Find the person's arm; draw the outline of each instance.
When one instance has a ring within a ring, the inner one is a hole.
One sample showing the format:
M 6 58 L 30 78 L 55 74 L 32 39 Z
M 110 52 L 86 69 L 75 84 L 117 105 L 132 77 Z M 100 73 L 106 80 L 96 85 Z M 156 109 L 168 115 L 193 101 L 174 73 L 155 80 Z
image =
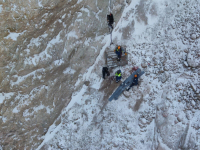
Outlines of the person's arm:
M 112 21 L 114 24 L 114 18 L 112 14 Z

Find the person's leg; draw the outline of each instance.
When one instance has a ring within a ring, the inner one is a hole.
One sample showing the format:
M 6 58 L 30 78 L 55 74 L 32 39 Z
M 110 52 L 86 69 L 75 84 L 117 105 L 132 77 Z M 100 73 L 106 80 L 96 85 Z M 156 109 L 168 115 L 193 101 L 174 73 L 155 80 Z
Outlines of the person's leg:
M 118 58 L 121 58 L 121 53 L 119 51 L 118 55 Z
M 120 59 L 120 52 L 118 51 L 116 51 L 117 57 L 118 62 Z
M 134 83 L 133 83 L 126 89 L 128 92 L 133 85 L 134 87 Z
M 122 77 L 120 75 L 119 80 L 120 81 Z
M 113 25 L 111 23 L 111 27 L 113 31 Z
M 109 71 L 106 71 L 107 76 L 111 76 L 110 75 Z
M 117 84 L 120 80 L 120 79 L 117 75 L 116 77 L 116 82 Z
M 105 71 L 102 71 L 103 77 L 104 80 L 105 78 Z
M 112 28 L 113 29 L 111 24 L 108 24 L 109 30 L 109 32 L 112 32 Z
M 120 59 L 122 55 L 122 52 L 120 52 Z

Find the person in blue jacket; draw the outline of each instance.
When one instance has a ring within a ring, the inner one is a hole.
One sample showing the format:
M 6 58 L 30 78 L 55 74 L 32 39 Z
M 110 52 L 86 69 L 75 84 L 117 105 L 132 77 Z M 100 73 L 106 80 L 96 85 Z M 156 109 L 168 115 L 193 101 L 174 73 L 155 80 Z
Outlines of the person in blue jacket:
M 120 60 L 123 52 L 126 56 L 127 54 L 124 49 L 120 46 L 117 46 L 115 50 L 114 51 L 117 55 L 117 61 L 121 61 Z
M 135 74 L 133 80 L 131 84 L 126 90 L 129 91 L 132 86 L 138 85 L 138 76 L 139 75 Z
M 115 73 L 116 79 L 116 83 L 117 83 L 121 80 L 122 76 L 121 70 L 119 70 Z

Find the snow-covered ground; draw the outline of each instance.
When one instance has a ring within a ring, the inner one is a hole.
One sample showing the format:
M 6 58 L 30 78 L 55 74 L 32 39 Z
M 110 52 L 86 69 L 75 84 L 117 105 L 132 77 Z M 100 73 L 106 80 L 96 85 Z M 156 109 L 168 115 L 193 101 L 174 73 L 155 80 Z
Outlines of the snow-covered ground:
M 115 101 L 107 102 L 108 96 L 105 95 L 107 90 L 111 90 L 111 86 L 115 88 L 120 84 L 112 83 L 104 87 L 110 80 L 102 80 L 101 73 L 102 62 L 105 50 L 110 44 L 110 35 L 105 36 L 102 42 L 105 44 L 95 62 L 79 79 L 77 85 L 80 81 L 90 81 L 90 85 L 83 85 L 81 89 L 73 93 L 70 103 L 62 111 L 60 115 L 44 136 L 43 143 L 37 148 L 52 149 L 134 149 L 139 150 L 157 149 L 174 150 L 183 149 L 200 150 L 200 77 L 200 55 L 199 44 L 200 30 L 199 1 L 195 0 L 179 0 L 175 1 L 171 0 L 153 0 L 151 1 L 135 0 L 125 7 L 121 18 L 113 31 L 113 40 L 115 45 L 125 45 L 129 56 L 129 64 L 123 67 L 115 68 L 113 72 L 120 68 L 122 71 L 123 81 L 130 75 L 129 71 L 135 66 L 142 68 L 145 72 L 140 81 L 140 85 L 121 95 L 119 99 Z M 67 72 L 74 72 L 72 70 Z

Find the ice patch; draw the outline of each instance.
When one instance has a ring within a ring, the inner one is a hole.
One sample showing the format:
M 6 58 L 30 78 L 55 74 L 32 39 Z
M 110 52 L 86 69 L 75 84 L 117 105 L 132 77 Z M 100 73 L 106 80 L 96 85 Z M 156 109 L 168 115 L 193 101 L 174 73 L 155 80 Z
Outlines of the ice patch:
M 89 17 L 90 15 L 90 11 L 86 8 L 82 8 L 79 10 L 87 12 Z
M 32 57 L 30 57 L 26 58 L 25 63 L 25 65 L 30 65 L 32 64 L 36 66 L 39 62 L 41 60 L 47 60 L 52 58 L 52 56 L 47 53 L 49 52 L 47 52 L 49 48 L 50 48 L 57 43 L 61 42 L 60 36 L 60 32 L 56 37 L 57 38 L 55 38 L 50 41 L 49 42 L 45 50 L 39 54 L 36 54 Z M 39 36 L 38 38 L 32 39 L 29 45 L 28 44 L 28 48 L 30 46 L 35 46 L 33 45 L 39 46 L 41 43 L 41 39 Z M 45 34 L 40 37 L 45 37 L 48 35 L 46 34 Z
M 77 3 L 78 4 L 82 2 L 82 0 L 78 0 Z
M 65 62 L 61 59 L 59 60 L 54 61 L 54 64 L 57 66 L 59 66 L 63 64 Z
M 72 70 L 71 67 L 66 68 L 63 72 L 65 74 L 74 74 L 76 72 L 73 68 Z
M 38 78 L 39 77 L 35 74 L 39 71 L 39 72 L 42 71 L 40 72 L 45 72 L 45 69 L 41 68 L 43 69 L 39 69 L 32 72 L 24 76 L 13 75 L 15 76 L 12 76 L 17 78 L 17 81 L 15 82 L 10 81 L 12 82 L 10 82 L 11 86 L 16 85 L 14 84 L 19 84 L 26 79 L 31 76 L 33 76 L 33 80 L 34 78 Z
M 90 38 L 88 38 L 85 42 L 84 44 L 87 46 L 89 46 L 91 41 L 93 40 Z
M 47 142 L 51 140 L 54 136 L 61 128 L 61 124 L 60 123 L 57 127 L 54 123 L 53 125 L 51 125 L 48 131 L 45 135 L 44 139 L 42 143 L 36 150 L 40 150 L 43 145 Z
M 13 110 L 13 113 L 18 113 L 19 111 L 17 107 L 16 106 Z
M 87 86 L 83 85 L 82 89 L 77 93 L 72 95 L 72 98 L 70 102 L 66 108 L 66 111 L 70 109 L 75 103 L 79 103 L 80 104 L 84 94 L 87 90 L 89 88 Z
M 39 7 L 43 7 L 43 6 L 40 0 L 38 0 L 38 5 Z
M 82 17 L 82 13 L 80 12 L 76 13 L 78 14 L 77 17 L 78 18 Z
M 55 37 L 57 38 L 53 38 L 48 44 L 46 49 L 47 49 L 53 45 L 55 45 L 57 43 L 61 42 L 62 40 L 60 37 L 61 32 L 59 32 L 59 34 Z
M 2 5 L 0 5 L 0 14 L 2 11 L 3 10 Z
M 42 103 L 41 105 L 33 108 L 33 112 L 32 110 L 31 113 L 29 111 L 31 110 L 27 109 L 23 112 L 23 116 L 26 117 L 34 115 L 34 113 L 40 111 L 38 110 L 46 109 L 46 111 L 49 115 L 52 110 L 53 112 L 53 109 L 49 109 L 51 108 L 44 106 Z
M 5 123 L 7 119 L 6 117 L 0 116 L 0 120 L 1 118 L 4 123 Z
M 45 38 L 49 35 L 48 34 L 44 34 L 40 37 Z
M 77 36 L 75 31 L 70 31 L 67 35 L 67 39 L 68 41 L 70 37 L 74 37 L 74 38 L 78 39 L 78 36 Z
M 62 19 L 64 19 L 66 15 L 65 13 L 62 17 Z
M 6 37 L 3 38 L 5 39 L 9 39 L 9 38 L 15 41 L 16 41 L 19 35 L 21 35 L 21 33 L 11 33 Z
M 5 99 L 7 99 L 11 98 L 14 94 L 15 93 L 0 93 L 0 104 L 2 104 Z
M 16 5 L 12 5 L 11 11 L 12 10 L 13 11 L 17 11 L 17 6 Z

